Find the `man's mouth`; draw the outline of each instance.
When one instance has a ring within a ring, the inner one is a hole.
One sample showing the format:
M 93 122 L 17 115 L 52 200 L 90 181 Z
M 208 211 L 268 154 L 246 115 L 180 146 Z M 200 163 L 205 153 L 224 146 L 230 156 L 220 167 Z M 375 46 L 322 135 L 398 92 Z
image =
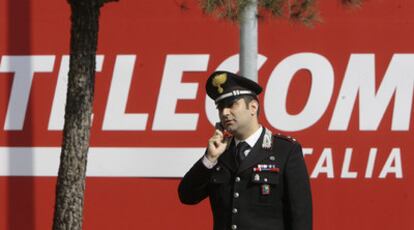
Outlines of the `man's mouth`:
M 225 120 L 224 123 L 224 125 L 228 126 L 226 125 L 230 125 L 235 122 L 232 120 Z

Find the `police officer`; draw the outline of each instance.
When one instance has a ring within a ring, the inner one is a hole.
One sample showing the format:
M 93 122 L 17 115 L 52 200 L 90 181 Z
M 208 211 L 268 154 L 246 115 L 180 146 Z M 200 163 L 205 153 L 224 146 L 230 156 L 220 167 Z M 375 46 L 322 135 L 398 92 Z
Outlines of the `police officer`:
M 206 89 L 208 96 L 214 100 L 218 109 L 221 122 L 210 139 L 204 156 L 188 171 L 180 183 L 178 190 L 180 201 L 185 204 L 196 204 L 209 196 L 214 220 L 214 230 L 234 229 L 251 230 L 312 230 L 312 200 L 309 179 L 300 144 L 292 138 L 273 133 L 259 123 L 258 118 L 260 108 L 257 96 L 263 90 L 257 83 L 241 76 L 226 71 L 216 71 L 206 81 Z

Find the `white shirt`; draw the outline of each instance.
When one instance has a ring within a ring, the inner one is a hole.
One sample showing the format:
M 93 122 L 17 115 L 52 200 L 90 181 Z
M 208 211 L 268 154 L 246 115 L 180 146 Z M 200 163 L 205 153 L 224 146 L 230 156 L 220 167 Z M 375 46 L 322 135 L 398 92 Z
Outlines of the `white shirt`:
M 245 155 L 247 156 L 250 152 L 252 147 L 256 144 L 262 132 L 263 128 L 261 125 L 260 128 L 254 132 L 254 133 L 244 140 L 239 140 L 235 138 L 234 138 L 236 147 L 240 142 L 245 141 L 250 147 L 250 149 L 245 151 Z M 211 161 L 204 155 L 203 159 L 202 157 L 202 162 L 206 168 L 207 167 L 209 169 L 213 168 L 217 163 L 217 161 L 213 162 Z

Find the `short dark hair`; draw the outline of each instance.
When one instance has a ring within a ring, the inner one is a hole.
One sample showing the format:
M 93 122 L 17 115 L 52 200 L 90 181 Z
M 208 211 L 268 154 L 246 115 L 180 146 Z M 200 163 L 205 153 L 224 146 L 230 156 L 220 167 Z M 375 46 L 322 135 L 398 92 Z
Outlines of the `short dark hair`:
M 260 104 L 257 98 L 257 97 L 250 95 L 244 95 L 239 98 L 243 98 L 245 102 L 246 106 L 247 107 L 248 107 L 250 102 L 254 100 L 257 101 L 258 106 L 257 113 L 256 112 L 257 117 L 259 117 L 260 111 Z

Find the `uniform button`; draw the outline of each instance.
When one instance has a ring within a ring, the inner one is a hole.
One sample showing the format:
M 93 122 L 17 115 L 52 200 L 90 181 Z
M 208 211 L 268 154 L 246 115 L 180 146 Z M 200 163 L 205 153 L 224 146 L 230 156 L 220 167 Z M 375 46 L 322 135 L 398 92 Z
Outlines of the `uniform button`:
M 237 208 L 233 208 L 232 213 L 234 214 L 238 213 L 238 209 Z
M 231 228 L 232 230 L 236 230 L 237 229 L 237 225 L 232 225 Z
M 220 171 L 221 167 L 220 169 L 220 166 L 217 166 L 216 169 L 216 171 Z
M 240 177 L 236 177 L 235 180 L 236 182 L 240 182 L 241 178 L 240 180 Z
M 239 193 L 237 192 L 234 193 L 234 198 L 238 198 L 239 197 Z

